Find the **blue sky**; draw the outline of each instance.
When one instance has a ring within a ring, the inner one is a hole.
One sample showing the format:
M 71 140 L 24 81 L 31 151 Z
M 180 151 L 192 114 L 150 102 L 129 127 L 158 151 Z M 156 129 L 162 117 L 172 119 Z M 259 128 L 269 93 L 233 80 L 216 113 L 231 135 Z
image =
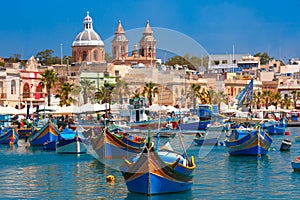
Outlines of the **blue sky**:
M 54 55 L 60 56 L 60 44 L 63 43 L 63 55 L 71 55 L 71 45 L 76 36 L 83 28 L 83 20 L 88 10 L 93 19 L 95 31 L 105 40 L 113 35 L 119 20 L 121 20 L 125 30 L 144 27 L 147 19 L 152 27 L 161 27 L 177 31 L 190 37 L 201 45 L 211 54 L 222 54 L 231 53 L 234 45 L 235 53 L 249 53 L 253 55 L 258 52 L 268 52 L 270 56 L 285 60 L 292 57 L 300 57 L 300 16 L 298 12 L 300 5 L 300 1 L 296 0 L 282 1 L 260 0 L 231 0 L 209 0 L 205 1 L 199 0 L 150 0 L 146 1 L 138 0 L 134 1 L 74 0 L 70 1 L 64 0 L 38 1 L 28 0 L 1 1 L 0 57 L 8 57 L 17 53 L 21 54 L 23 59 L 27 59 L 31 56 L 46 49 L 54 49 Z

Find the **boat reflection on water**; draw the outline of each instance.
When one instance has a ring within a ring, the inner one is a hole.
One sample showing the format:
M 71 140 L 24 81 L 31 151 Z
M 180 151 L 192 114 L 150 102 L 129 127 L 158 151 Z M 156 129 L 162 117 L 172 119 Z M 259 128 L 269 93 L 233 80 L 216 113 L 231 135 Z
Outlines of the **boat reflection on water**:
M 124 199 L 131 200 L 144 200 L 148 199 L 155 200 L 175 199 L 185 200 L 194 199 L 196 199 L 193 197 L 193 193 L 190 189 L 189 191 L 173 193 L 163 194 L 157 195 L 153 195 L 149 196 L 142 194 L 138 193 L 134 193 L 128 192 L 127 197 Z

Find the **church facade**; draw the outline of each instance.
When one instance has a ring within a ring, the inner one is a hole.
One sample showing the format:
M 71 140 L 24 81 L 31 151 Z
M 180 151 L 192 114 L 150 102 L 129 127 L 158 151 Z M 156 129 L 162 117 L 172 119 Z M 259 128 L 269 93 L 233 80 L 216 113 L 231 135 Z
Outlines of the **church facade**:
M 117 28 L 114 34 L 114 37 L 111 43 L 112 45 L 112 49 L 113 65 L 123 65 L 135 67 L 135 66 L 148 68 L 155 67 L 156 61 L 156 41 L 153 36 L 153 32 L 150 26 L 149 21 L 146 22 L 146 25 L 141 38 L 139 42 L 139 47 L 136 43 L 134 46 L 134 50 L 131 52 L 129 52 L 128 47 L 128 40 L 126 37 L 125 32 L 122 26 L 121 21 L 119 21 Z

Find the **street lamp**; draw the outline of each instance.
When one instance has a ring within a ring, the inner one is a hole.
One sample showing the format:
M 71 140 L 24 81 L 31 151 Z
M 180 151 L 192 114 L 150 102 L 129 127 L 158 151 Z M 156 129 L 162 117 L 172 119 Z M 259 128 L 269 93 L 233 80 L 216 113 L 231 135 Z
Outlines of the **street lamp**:
M 61 66 L 63 63 L 63 55 L 62 48 L 63 44 L 61 42 L 60 46 L 61 60 Z
M 19 93 L 18 91 L 19 95 L 19 107 L 17 108 L 21 109 L 22 93 L 21 91 L 22 85 L 22 79 L 19 79 Z

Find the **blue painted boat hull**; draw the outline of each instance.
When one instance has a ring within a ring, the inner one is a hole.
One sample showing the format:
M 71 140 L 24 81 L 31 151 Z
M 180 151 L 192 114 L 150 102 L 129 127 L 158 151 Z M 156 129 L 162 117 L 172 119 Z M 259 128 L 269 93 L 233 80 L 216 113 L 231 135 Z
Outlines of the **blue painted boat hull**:
M 218 139 L 216 138 L 212 138 L 206 139 L 202 138 L 198 139 L 200 138 L 194 138 L 194 142 L 198 145 L 217 145 L 218 143 Z
M 298 161 L 293 161 L 292 160 L 291 165 L 295 172 L 300 172 L 300 162 Z
M 0 140 L 0 144 L 16 144 L 18 141 L 19 137 L 17 133 L 11 128 L 9 128 L 7 129 L 1 130 Z
M 157 194 L 170 193 L 180 192 L 190 190 L 193 184 L 193 179 L 196 167 L 193 156 L 192 156 L 190 161 L 188 161 L 179 154 L 168 151 L 163 152 L 161 151 L 155 151 L 153 143 L 148 143 L 144 149 L 142 154 L 139 154 L 139 156 L 132 159 L 132 162 L 125 160 L 125 164 L 121 165 L 120 169 L 125 180 L 128 190 L 131 192 L 141 193 L 149 195 Z
M 256 132 L 252 132 L 248 134 L 242 138 L 237 140 L 225 140 L 225 145 L 230 155 L 252 155 L 254 156 L 263 155 L 267 154 L 271 145 L 272 141 L 271 137 L 268 134 L 261 131 L 260 135 Z
M 131 181 L 126 182 L 127 187 L 130 192 L 133 192 L 147 194 L 155 194 L 170 193 L 179 192 L 183 191 L 190 190 L 193 184 L 193 182 L 185 182 L 187 183 L 172 181 L 156 175 L 151 173 L 150 174 L 146 173 Z
M 267 133 L 271 135 L 283 135 L 285 133 L 286 129 L 285 127 L 277 126 L 270 126 L 268 127 L 267 128 Z
M 43 126 L 43 127 L 39 129 L 35 129 L 29 137 L 30 144 L 33 146 L 43 146 L 52 142 L 57 141 L 59 132 L 57 128 L 52 124 L 50 123 L 48 123 Z

